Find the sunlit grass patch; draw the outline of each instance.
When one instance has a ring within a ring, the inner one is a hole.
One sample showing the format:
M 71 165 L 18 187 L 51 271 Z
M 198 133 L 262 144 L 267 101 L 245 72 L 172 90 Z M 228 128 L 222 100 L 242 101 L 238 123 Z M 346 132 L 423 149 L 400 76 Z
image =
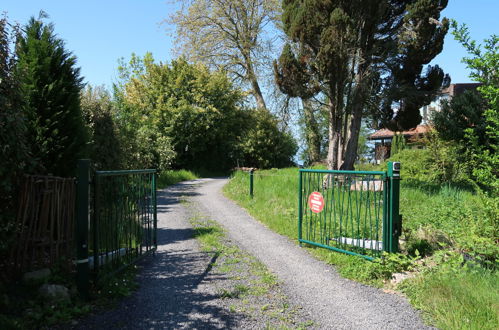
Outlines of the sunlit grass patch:
M 437 327 L 444 329 L 499 329 L 499 274 L 479 267 L 473 267 L 451 268 L 443 266 L 402 284 L 402 289 L 408 296 L 414 305 L 425 312 Z
M 159 173 L 158 177 L 158 181 L 157 185 L 159 189 L 161 189 L 167 186 L 180 182 L 189 180 L 193 180 L 199 178 L 197 174 L 191 171 L 187 170 L 167 170 Z

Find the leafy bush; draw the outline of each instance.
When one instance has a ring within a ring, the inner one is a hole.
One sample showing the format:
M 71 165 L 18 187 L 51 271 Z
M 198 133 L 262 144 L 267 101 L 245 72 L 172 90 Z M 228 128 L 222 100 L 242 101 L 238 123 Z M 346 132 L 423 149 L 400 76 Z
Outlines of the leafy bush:
M 268 168 L 274 167 L 279 168 L 289 166 L 293 164 L 293 158 L 298 148 L 296 142 L 290 134 L 279 130 L 277 119 L 265 110 L 253 110 L 246 112 L 246 123 L 238 145 L 238 151 L 241 156 L 240 165 L 249 167 Z
M 391 147 L 391 154 L 392 156 L 396 154 L 405 149 L 406 145 L 406 140 L 402 133 L 398 133 L 393 136 Z
M 89 142 L 89 157 L 96 169 L 103 170 L 112 170 L 123 168 L 122 142 L 120 139 L 118 128 L 115 121 L 115 110 L 114 105 L 108 92 L 102 87 L 93 88 L 92 86 L 88 85 L 81 94 L 81 106 L 90 137 Z
M 445 183 L 466 186 L 472 185 L 469 174 L 470 172 L 469 165 L 462 162 L 462 155 L 459 148 L 454 143 L 444 141 L 438 137 L 435 133 L 430 133 L 426 140 L 426 149 L 405 149 L 390 157 L 389 161 L 397 161 L 401 162 L 401 175 L 404 180 L 419 182 L 424 182 L 439 185 Z
M 499 73 L 497 69 L 499 62 L 499 36 L 493 35 L 484 40 L 483 46 L 471 39 L 466 25 L 459 26 L 457 22 L 453 20 L 452 24 L 454 37 L 466 50 L 471 57 L 464 57 L 463 61 L 471 71 L 470 78 L 483 84 L 477 88 L 485 102 L 483 106 L 476 108 L 471 114 L 464 114 L 471 117 L 467 121 L 472 121 L 464 131 L 464 137 L 460 137 L 460 142 L 464 143 L 464 150 L 467 164 L 469 163 L 474 181 L 482 188 L 493 196 L 499 196 Z M 460 108 L 456 106 L 453 110 L 457 111 Z M 460 118 L 452 118 L 457 122 Z
M 120 71 L 122 80 L 115 90 L 120 120 L 119 124 L 123 137 L 129 142 L 127 154 L 132 155 L 132 162 L 140 161 L 148 163 L 152 162 L 166 170 L 170 164 L 174 168 L 221 170 L 229 169 L 237 164 L 241 165 L 262 167 L 283 166 L 290 164 L 297 148 L 291 136 L 278 128 L 278 121 L 266 110 L 248 110 L 242 107 L 244 96 L 241 90 L 235 88 L 224 72 L 211 72 L 206 66 L 189 64 L 184 59 L 174 60 L 169 64 L 155 63 L 151 54 L 147 54 L 142 58 L 133 55 L 129 63 L 121 66 Z

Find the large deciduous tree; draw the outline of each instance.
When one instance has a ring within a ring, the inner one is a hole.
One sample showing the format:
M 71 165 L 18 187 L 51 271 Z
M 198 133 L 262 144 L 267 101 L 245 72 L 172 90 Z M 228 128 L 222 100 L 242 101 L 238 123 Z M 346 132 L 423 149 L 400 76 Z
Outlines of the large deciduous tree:
M 289 45 L 284 48 L 283 54 L 295 68 L 290 70 L 277 69 L 283 81 L 295 80 L 292 92 L 301 97 L 316 93 L 315 86 L 319 83 L 320 93 L 326 101 L 329 112 L 328 147 L 328 167 L 332 169 L 339 168 L 352 169 L 357 155 L 357 148 L 362 119 L 367 112 L 380 124 L 393 130 L 401 130 L 415 127 L 421 120 L 418 108 L 430 102 L 440 88 L 450 81 L 438 66 L 428 66 L 426 72 L 422 73 L 424 67 L 442 50 L 444 37 L 448 29 L 448 19 L 439 20 L 440 12 L 447 6 L 447 0 L 434 1 L 424 0 L 375 0 L 371 1 L 353 0 L 283 0 L 283 17 L 284 31 L 297 46 L 297 52 L 289 53 Z M 295 72 L 287 76 L 286 72 Z M 297 79 L 297 73 L 302 77 Z
M 87 134 L 80 106 L 80 91 L 82 87 L 82 79 L 79 68 L 76 67 L 76 59 L 65 47 L 63 40 L 55 36 L 53 24 L 45 24 L 39 19 L 32 18 L 24 28 L 24 33 L 17 39 L 16 52 L 18 61 L 16 70 L 20 80 L 20 85 L 25 101 L 25 111 L 28 121 L 28 142 L 33 155 L 40 163 L 42 171 L 56 175 L 65 176 L 74 174 L 77 160 L 86 154 Z
M 263 69 L 270 61 L 275 38 L 270 30 L 278 14 L 279 0 L 182 0 L 182 9 L 178 11 L 171 17 L 170 22 L 176 24 L 176 40 L 180 54 L 185 56 L 190 60 L 203 62 L 212 68 L 222 69 L 241 82 L 249 85 L 249 90 L 254 97 L 258 108 L 267 108 L 262 92 L 261 79 Z
M 304 134 L 306 143 L 306 158 L 308 163 L 320 161 L 321 157 L 321 136 L 316 111 L 312 99 L 320 90 L 319 84 L 311 79 L 310 67 L 308 67 L 306 61 L 307 57 L 302 53 L 301 62 L 296 58 L 290 44 L 286 44 L 278 60 L 274 61 L 274 73 L 276 83 L 281 91 L 291 97 L 297 97 L 301 98 L 303 111 Z
M 175 60 L 168 64 L 156 63 L 150 53 L 143 58 L 133 56 L 129 64 L 122 67 L 121 72 L 123 80 L 116 90 L 120 110 L 119 121 L 125 136 L 130 136 L 129 141 L 137 141 L 138 148 L 132 147 L 129 154 L 140 154 L 141 158 L 147 157 L 153 160 L 153 166 L 163 159 L 162 154 L 172 155 L 161 150 L 167 141 L 175 153 L 171 158 L 173 168 L 225 170 L 239 163 L 240 165 L 264 167 L 289 165 L 296 150 L 294 142 L 289 136 L 278 129 L 276 121 L 266 109 L 248 110 L 242 107 L 244 96 L 240 89 L 236 88 L 224 72 L 218 71 L 212 72 L 202 63 L 190 64 L 183 59 Z M 258 143 L 264 143 L 268 145 L 263 149 Z

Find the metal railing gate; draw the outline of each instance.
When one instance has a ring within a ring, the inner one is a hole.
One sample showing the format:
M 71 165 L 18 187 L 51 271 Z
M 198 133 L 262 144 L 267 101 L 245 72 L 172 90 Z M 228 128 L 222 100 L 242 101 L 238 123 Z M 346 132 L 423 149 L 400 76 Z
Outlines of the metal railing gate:
M 387 171 L 341 171 L 300 169 L 299 174 L 299 199 L 298 236 L 299 242 L 321 247 L 352 255 L 357 255 L 370 260 L 381 255 L 382 251 L 391 252 L 398 252 L 398 241 L 401 231 L 401 217 L 399 213 L 400 162 L 389 162 Z
M 80 293 L 84 296 L 88 295 L 90 277 L 97 282 L 121 270 L 146 254 L 153 253 L 157 247 L 157 212 L 156 189 L 156 169 L 139 170 L 107 171 L 95 171 L 90 181 L 90 160 L 80 160 L 78 163 L 76 240 L 77 244 L 77 283 Z

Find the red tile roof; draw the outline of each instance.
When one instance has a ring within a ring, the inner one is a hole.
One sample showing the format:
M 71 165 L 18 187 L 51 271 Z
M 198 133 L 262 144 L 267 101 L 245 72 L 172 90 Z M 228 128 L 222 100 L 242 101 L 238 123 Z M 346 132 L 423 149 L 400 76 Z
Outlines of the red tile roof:
M 452 97 L 463 93 L 464 91 L 469 90 L 474 90 L 478 87 L 482 85 L 481 83 L 458 83 L 454 84 L 451 84 L 446 88 L 441 91 L 441 94 L 448 94 Z
M 404 131 L 402 133 L 404 136 L 409 137 L 413 137 L 421 135 L 430 131 L 430 127 L 427 125 L 418 125 L 417 127 L 410 130 Z M 369 138 L 371 140 L 386 139 L 391 138 L 393 137 L 395 132 L 391 131 L 387 129 L 381 129 L 370 135 Z

